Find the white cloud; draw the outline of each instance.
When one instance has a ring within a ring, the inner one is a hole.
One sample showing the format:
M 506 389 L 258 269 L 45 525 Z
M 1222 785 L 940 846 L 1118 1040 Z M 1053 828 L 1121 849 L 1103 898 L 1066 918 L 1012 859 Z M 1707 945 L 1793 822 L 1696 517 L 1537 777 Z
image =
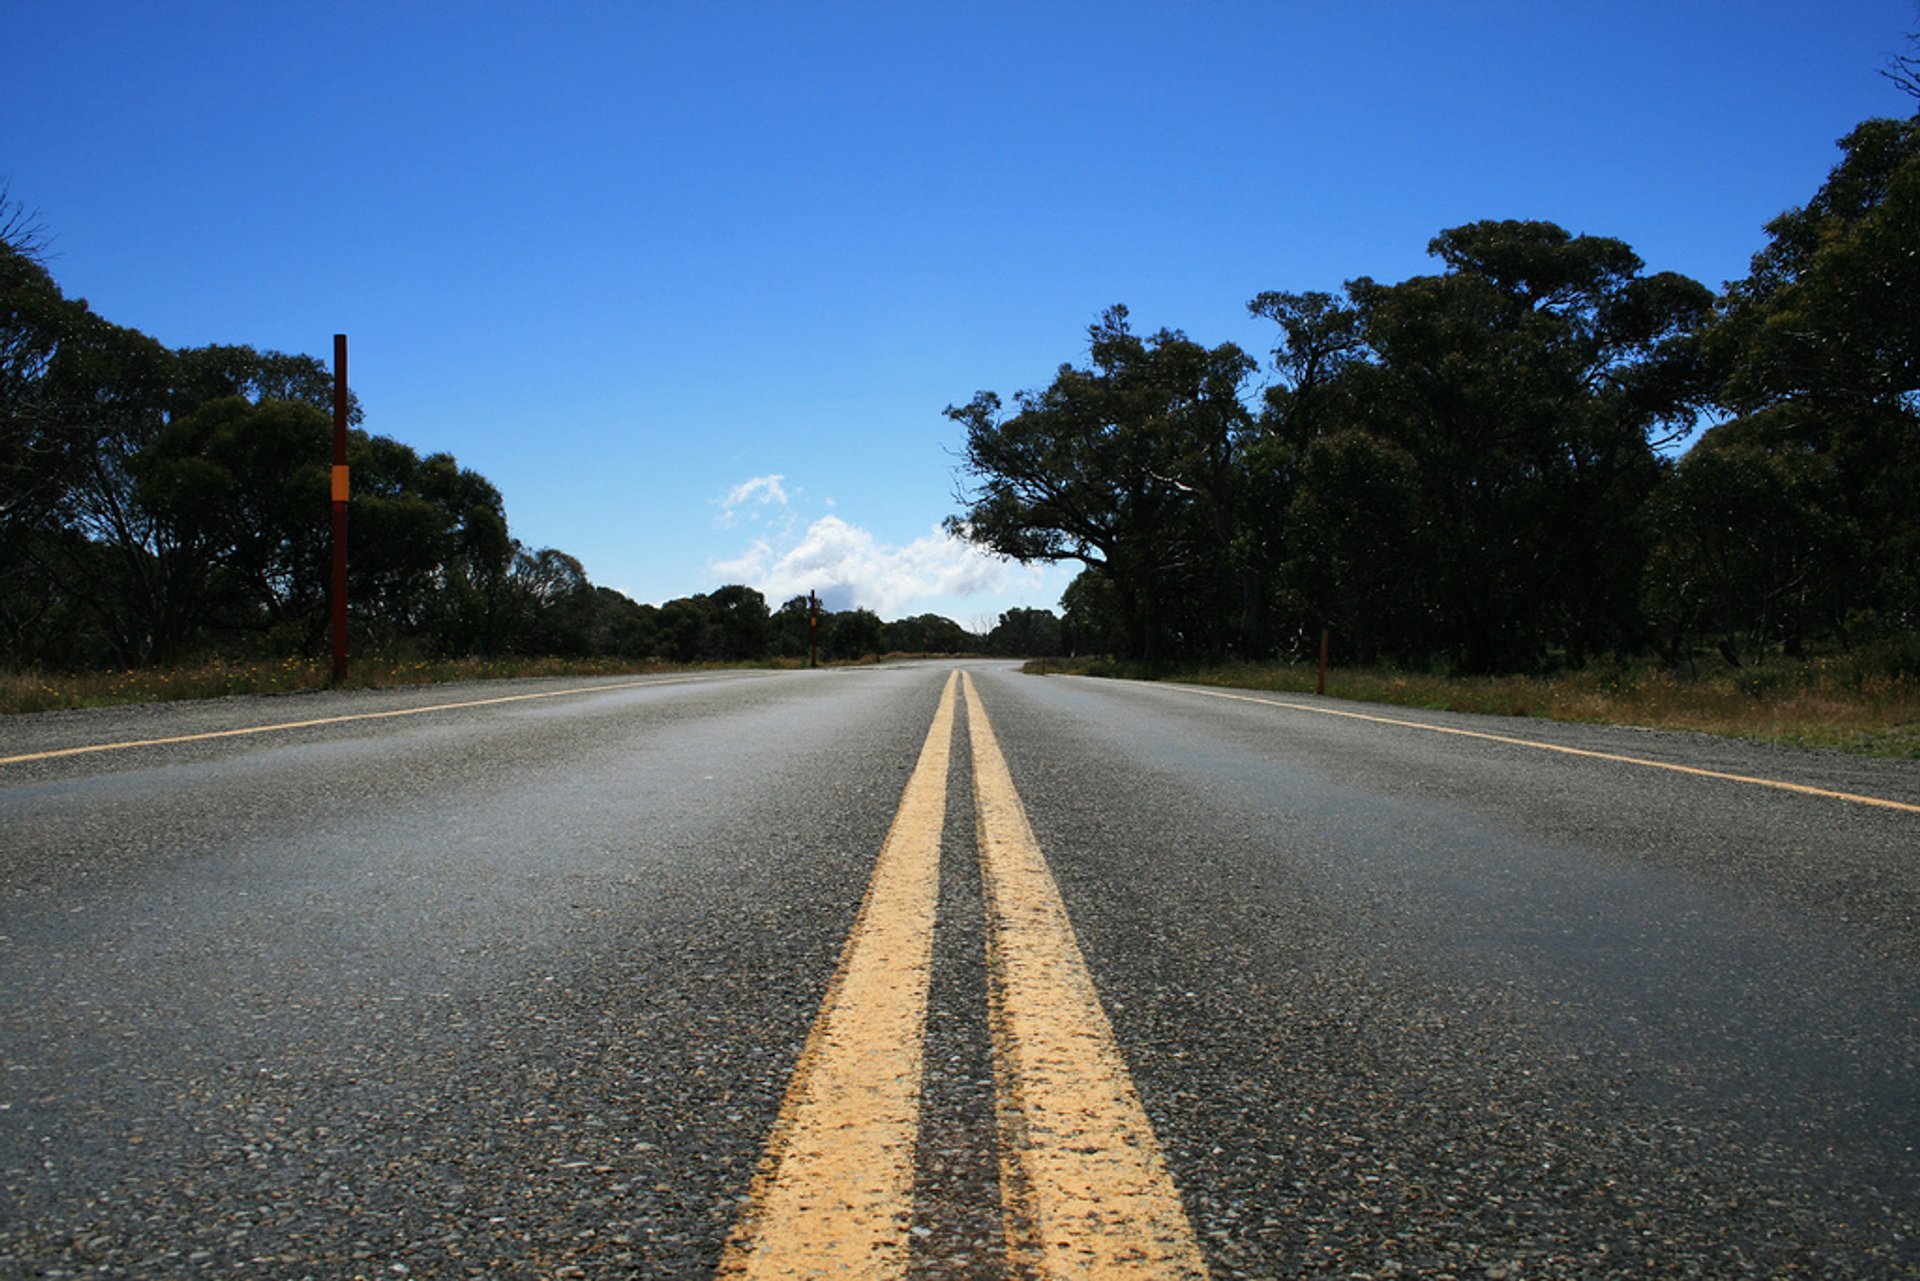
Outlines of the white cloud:
M 751 478 L 733 487 L 717 504 L 722 510 L 715 523 L 720 528 L 734 528 L 738 522 L 738 509 L 748 506 L 761 507 L 787 507 L 789 496 L 783 486 L 784 474 L 770 474 Z
M 733 507 L 751 501 L 764 505 L 771 503 L 784 505 L 789 499 L 783 488 L 784 474 L 771 474 L 752 478 L 734 487 L 723 502 L 724 506 Z
M 993 556 L 937 527 L 904 546 L 887 546 L 863 529 L 831 514 L 817 519 L 789 546 L 767 538 L 757 539 L 739 558 L 713 562 L 708 568 L 724 581 L 745 583 L 761 591 L 772 607 L 814 590 L 830 609 L 868 608 L 887 620 L 927 611 L 936 600 L 998 596 L 1040 577 L 1040 573 Z

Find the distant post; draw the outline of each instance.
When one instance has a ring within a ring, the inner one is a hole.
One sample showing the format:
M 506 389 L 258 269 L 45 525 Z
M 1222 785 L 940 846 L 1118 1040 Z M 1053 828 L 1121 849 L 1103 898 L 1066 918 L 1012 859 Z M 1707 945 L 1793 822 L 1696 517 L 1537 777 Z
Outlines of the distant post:
M 344 683 L 348 674 L 347 547 L 347 505 L 349 494 L 349 475 L 347 445 L 348 396 L 347 385 L 347 336 L 337 333 L 334 337 L 334 389 L 331 488 L 332 570 L 331 612 L 332 616 L 332 682 L 336 685 Z
M 809 596 L 809 668 L 817 668 L 818 603 L 816 594 L 810 589 Z
M 1326 685 L 1330 644 L 1330 627 L 1323 627 L 1320 642 L 1317 686 L 1316 693 L 1323 696 L 1326 691 Z

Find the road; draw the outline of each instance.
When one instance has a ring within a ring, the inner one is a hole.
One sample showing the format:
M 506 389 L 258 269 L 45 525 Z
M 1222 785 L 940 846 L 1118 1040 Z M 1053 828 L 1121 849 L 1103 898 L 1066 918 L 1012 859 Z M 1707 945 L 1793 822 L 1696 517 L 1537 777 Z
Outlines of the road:
M 0 721 L 0 1277 L 800 1276 L 828 1244 L 865 1241 L 854 1276 L 1881 1276 L 1920 1273 L 1920 766 L 1672 734 L 1413 712 L 1297 697 L 1021 675 L 1008 664 L 977 662 L 448 687 L 57 714 Z

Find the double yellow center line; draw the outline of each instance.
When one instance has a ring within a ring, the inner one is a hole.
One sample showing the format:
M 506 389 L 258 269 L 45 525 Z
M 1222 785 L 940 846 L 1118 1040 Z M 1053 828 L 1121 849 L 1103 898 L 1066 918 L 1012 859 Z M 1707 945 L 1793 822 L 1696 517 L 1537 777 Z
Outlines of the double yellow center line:
M 1207 1272 L 1189 1222 L 1097 996 L 1068 917 L 970 676 L 956 671 L 949 679 L 832 983 L 794 1073 L 749 1200 L 723 1255 L 718 1278 L 904 1277 L 908 1266 L 924 1040 L 945 806 L 957 704 L 963 697 L 972 758 L 978 848 L 986 903 L 989 1020 L 994 1043 L 1002 1200 L 1011 1275 L 1038 1278 L 1206 1278 Z

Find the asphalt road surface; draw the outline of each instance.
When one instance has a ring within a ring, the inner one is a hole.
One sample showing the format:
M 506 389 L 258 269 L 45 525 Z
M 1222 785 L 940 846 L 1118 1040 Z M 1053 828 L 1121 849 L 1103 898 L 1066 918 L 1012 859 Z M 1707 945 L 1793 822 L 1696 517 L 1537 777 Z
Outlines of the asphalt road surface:
M 710 1277 L 808 1275 L 824 1249 L 859 1241 L 849 1277 L 1897 1276 L 1920 1269 L 1920 766 L 1661 733 L 1410 712 L 1306 698 L 1020 675 L 1004 663 L 922 664 L 851 670 L 479 685 L 55 714 L 0 720 L 0 1277 Z

